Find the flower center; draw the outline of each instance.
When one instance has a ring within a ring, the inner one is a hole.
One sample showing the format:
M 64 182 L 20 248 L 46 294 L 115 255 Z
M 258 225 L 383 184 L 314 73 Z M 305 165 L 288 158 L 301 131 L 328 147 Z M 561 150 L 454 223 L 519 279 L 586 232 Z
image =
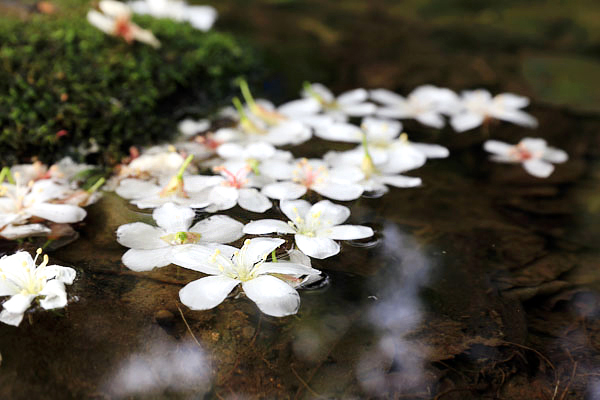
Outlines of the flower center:
M 207 148 L 211 150 L 215 150 L 224 142 L 215 139 L 213 134 L 209 133 L 205 134 L 207 135 L 202 136 L 198 136 L 196 139 L 197 142 L 203 145 Z
M 196 244 L 201 240 L 201 233 L 178 231 L 180 232 L 168 234 L 160 237 L 162 240 L 171 245 Z
M 241 249 L 235 252 L 231 260 L 222 256 L 220 250 L 216 249 L 214 253 L 209 258 L 209 263 L 217 266 L 223 275 L 245 282 L 250 280 L 256 278 L 257 274 L 256 275 L 257 268 L 265 262 L 267 255 L 266 253 L 262 259 L 252 265 L 246 258 L 246 252 L 251 241 L 247 239 Z
M 524 146 L 521 142 L 519 144 L 515 146 L 510 150 L 509 155 L 515 159 L 519 161 L 526 161 L 534 158 L 535 154 Z
M 293 181 L 297 183 L 301 184 L 308 188 L 312 187 L 315 183 L 322 183 L 325 179 L 326 174 L 327 176 L 327 171 L 325 167 L 321 166 L 315 169 L 312 165 L 309 164 L 308 160 L 304 158 L 297 165 L 293 172 Z
M 317 234 L 315 232 L 322 227 L 322 212 L 320 211 L 308 215 L 306 219 L 302 218 L 299 214 L 298 210 L 295 206 L 292 210 L 295 215 L 293 221 L 288 221 L 288 224 L 299 234 L 304 235 L 309 237 L 313 237 Z
M 247 176 L 251 169 L 249 166 L 244 167 L 233 173 L 224 166 L 218 166 L 213 168 L 213 171 L 220 172 L 225 179 L 222 185 L 235 188 L 240 189 L 244 187 L 248 184 L 249 180 L 248 181 Z
M 130 44 L 134 39 L 134 35 L 132 25 L 128 16 L 121 16 L 116 18 L 115 23 L 114 32 L 115 36 L 121 37 Z
M 43 255 L 43 260 L 37 268 L 35 264 L 38 258 L 42 253 L 42 248 L 37 248 L 36 255 L 31 266 L 25 261 L 23 261 L 22 268 L 18 270 L 11 270 L 8 276 L 0 267 L 0 279 L 9 281 L 15 286 L 21 288 L 20 293 L 24 295 L 35 295 L 42 291 L 46 280 L 44 272 L 49 260 L 48 255 Z
M 269 110 L 262 106 L 256 103 L 252 95 L 248 85 L 245 80 L 241 79 L 239 82 L 241 92 L 252 113 L 269 125 L 272 126 L 280 124 L 283 121 L 287 119 L 284 115 L 275 111 Z
M 184 186 L 183 175 L 187 167 L 191 162 L 194 156 L 190 154 L 184 161 L 177 174 L 171 178 L 169 182 L 162 190 L 159 194 L 160 197 L 165 197 L 176 196 L 184 198 L 188 198 L 189 197 L 185 191 Z

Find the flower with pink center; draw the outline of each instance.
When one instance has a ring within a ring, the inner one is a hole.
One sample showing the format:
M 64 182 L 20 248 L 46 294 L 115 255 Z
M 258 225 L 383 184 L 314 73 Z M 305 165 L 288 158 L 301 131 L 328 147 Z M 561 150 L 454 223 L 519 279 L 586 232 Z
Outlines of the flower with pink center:
M 306 159 L 301 159 L 296 164 L 290 175 L 284 181 L 269 184 L 263 187 L 262 192 L 269 197 L 281 200 L 289 200 L 296 199 L 302 196 L 309 190 L 315 191 L 323 196 L 336 200 L 345 201 L 353 200 L 361 196 L 363 189 L 357 182 L 363 179 L 364 175 L 359 168 L 348 166 L 341 168 L 328 168 L 326 164 L 322 160 L 314 159 L 310 160 Z
M 547 146 L 546 140 L 538 138 L 524 138 L 516 145 L 512 145 L 502 142 L 494 140 L 489 140 L 484 143 L 484 149 L 492 154 L 491 160 L 498 162 L 509 163 L 522 163 L 526 171 L 532 175 L 541 178 L 546 178 L 553 172 L 554 168 L 553 163 L 565 163 L 568 159 L 568 155 L 562 150 Z
M 131 43 L 135 40 L 148 44 L 156 48 L 160 47 L 160 43 L 151 31 L 143 29 L 131 21 L 131 9 L 125 4 L 117 1 L 109 0 L 101 0 L 98 5 L 101 12 L 94 10 L 90 10 L 87 15 L 88 22 L 108 35 L 110 35 L 123 38 L 127 43 Z

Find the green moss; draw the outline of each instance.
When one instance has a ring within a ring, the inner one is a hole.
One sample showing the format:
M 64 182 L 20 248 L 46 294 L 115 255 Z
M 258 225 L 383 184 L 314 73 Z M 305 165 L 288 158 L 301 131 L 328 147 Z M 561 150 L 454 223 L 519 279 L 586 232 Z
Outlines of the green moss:
M 75 15 L 31 16 L 27 22 L 0 17 L 0 162 L 9 163 L 35 156 L 46 161 L 54 160 L 80 146 L 87 147 L 94 142 L 103 149 L 103 162 L 114 162 L 132 145 L 144 145 L 169 138 L 175 130 L 176 120 L 185 115 L 200 115 L 222 104 L 235 90 L 234 78 L 255 71 L 255 55 L 229 35 L 215 32 L 203 33 L 188 25 L 147 17 L 135 18 L 141 26 L 152 30 L 163 45 L 158 50 L 141 43 L 129 45 L 119 38 L 110 37 L 88 24 L 84 12 L 77 11 Z

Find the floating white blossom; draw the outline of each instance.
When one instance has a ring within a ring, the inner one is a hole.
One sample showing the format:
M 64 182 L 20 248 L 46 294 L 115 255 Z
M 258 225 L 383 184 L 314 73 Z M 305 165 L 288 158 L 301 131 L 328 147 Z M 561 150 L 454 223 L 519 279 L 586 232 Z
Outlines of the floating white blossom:
M 458 132 L 466 131 L 477 127 L 492 119 L 504 120 L 519 125 L 531 128 L 536 128 L 538 124 L 535 118 L 521 109 L 529 105 L 529 99 L 525 97 L 509 93 L 500 94 L 493 97 L 487 90 L 480 89 L 472 91 L 464 91 L 461 96 L 461 110 L 453 115 L 450 122 L 454 130 Z
M 214 7 L 204 5 L 200 6 L 195 5 L 190 7 L 186 2 L 179 0 L 139 0 L 128 3 L 134 12 L 140 14 L 148 14 L 157 18 L 167 18 L 182 22 L 189 22 L 195 28 L 199 30 L 206 31 L 210 30 L 217 18 L 218 14 Z
M 160 47 L 160 43 L 151 31 L 143 29 L 131 21 L 131 8 L 124 3 L 118 1 L 108 0 L 102 0 L 97 4 L 101 12 L 94 10 L 90 10 L 87 15 L 88 22 L 105 33 L 114 36 L 123 38 L 126 42 L 131 43 L 135 40 L 148 44 L 156 48 Z
M 367 238 L 373 235 L 373 230 L 369 227 L 357 225 L 341 225 L 350 215 L 350 209 L 344 206 L 337 205 L 327 200 L 323 200 L 313 205 L 303 199 L 293 201 L 281 201 L 280 208 L 289 219 L 287 223 L 283 221 L 274 219 L 266 219 L 253 221 L 245 225 L 243 231 L 247 234 L 262 234 L 275 233 L 294 234 L 297 247 L 305 254 L 311 257 L 322 259 L 338 254 L 341 246 L 334 240 L 351 240 Z
M 336 97 L 328 88 L 319 83 L 305 83 L 302 93 L 302 97 L 314 99 L 322 112 L 332 118 L 334 122 L 346 122 L 349 117 L 359 117 L 371 115 L 376 111 L 376 106 L 368 101 L 369 94 L 365 89 L 361 88 L 356 89 L 345 92 Z M 309 104 L 304 107 L 309 107 Z
M 548 146 L 546 140 L 539 138 L 524 138 L 516 145 L 512 145 L 502 142 L 494 140 L 489 140 L 484 143 L 484 149 L 492 154 L 491 159 L 496 162 L 513 163 L 522 163 L 526 171 L 532 175 L 541 178 L 547 178 L 554 170 L 552 163 L 563 163 L 567 161 L 568 157 L 567 153 L 562 150 Z
M 386 89 L 378 89 L 370 91 L 370 98 L 384 105 L 378 108 L 376 114 L 381 117 L 387 118 L 408 119 L 414 119 L 424 125 L 439 129 L 443 128 L 445 124 L 443 114 L 449 114 L 455 112 L 459 103 L 458 95 L 449 89 L 436 87 L 432 85 L 424 85 L 418 87 L 411 92 L 406 98 Z
M 345 166 L 341 168 L 329 168 L 325 162 L 317 159 L 302 159 L 296 163 L 291 175 L 284 180 L 266 185 L 262 189 L 262 193 L 271 198 L 281 200 L 291 200 L 296 199 L 304 195 L 308 190 L 312 190 L 330 199 L 342 201 L 348 201 L 356 199 L 363 193 L 363 188 L 357 183 L 365 177 L 359 168 Z
M 310 275 L 319 275 L 319 271 L 303 264 L 283 261 L 273 262 L 267 262 L 267 257 L 273 253 L 278 247 L 284 243 L 283 239 L 259 238 L 245 241 L 243 248 L 239 249 L 229 246 L 218 246 L 216 250 L 201 247 L 197 247 L 189 251 L 175 255 L 175 261 L 178 265 L 210 275 L 190 283 L 180 290 L 180 301 L 193 310 L 205 310 L 213 308 L 220 304 L 237 285 L 241 284 L 246 296 L 256 303 L 259 309 L 265 314 L 277 317 L 281 317 L 297 313 L 300 303 L 300 298 L 296 290 L 289 284 L 276 276 L 285 275 L 297 276 Z
M 42 263 L 36 266 L 37 259 L 43 251 L 39 248 L 34 260 L 28 252 L 21 251 L 9 256 L 5 256 L 0 259 L 0 296 L 12 296 L 3 303 L 3 310 L 0 314 L 0 321 L 10 325 L 18 326 L 22 320 L 24 312 L 30 307 L 32 301 L 38 297 L 42 297 L 39 302 L 42 308 L 47 309 L 63 308 L 68 303 L 64 284 L 71 285 L 77 273 L 74 269 L 57 265 L 48 265 L 48 256 L 44 254 Z
M 117 240 L 121 245 L 131 248 L 122 257 L 123 264 L 134 271 L 146 271 L 171 264 L 175 253 L 185 251 L 190 248 L 189 244 L 201 245 L 229 243 L 238 239 L 243 236 L 241 223 L 227 216 L 221 215 L 215 215 L 192 224 L 195 214 L 194 210 L 188 207 L 168 203 L 153 210 L 153 217 L 158 226 L 153 226 L 139 222 L 132 223 L 120 226 L 117 230 Z
M 42 233 L 46 231 L 40 224 L 33 224 L 28 227 L 15 230 L 13 225 L 24 225 L 31 217 L 36 217 L 53 222 L 62 223 L 73 223 L 81 221 L 86 217 L 86 211 L 77 205 L 69 204 L 59 204 L 55 202 L 64 200 L 73 192 L 68 185 L 58 183 L 48 179 L 39 180 L 35 182 L 31 181 L 26 185 L 22 185 L 20 174 L 16 173 L 14 177 L 16 184 L 3 183 L 4 175 L 0 181 L 0 236 L 10 239 L 21 237 L 29 231 L 30 235 Z

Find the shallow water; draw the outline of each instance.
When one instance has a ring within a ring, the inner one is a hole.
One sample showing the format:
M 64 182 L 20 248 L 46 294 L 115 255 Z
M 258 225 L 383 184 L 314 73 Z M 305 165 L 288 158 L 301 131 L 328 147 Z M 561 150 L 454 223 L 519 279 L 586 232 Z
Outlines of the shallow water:
M 582 101 L 576 93 L 560 97 L 554 105 L 544 103 L 523 67 L 532 52 L 575 58 L 596 42 L 590 30 L 586 39 L 568 40 L 571 30 L 558 37 L 514 30 L 504 20 L 470 31 L 486 11 L 493 16 L 521 15 L 535 24 L 536 19 L 517 6 L 471 12 L 474 18 L 459 30 L 460 18 L 449 14 L 445 19 L 414 0 L 401 9 L 382 1 L 321 4 L 265 1 L 251 10 L 235 1 L 219 2 L 223 29 L 239 30 L 263 46 L 279 72 L 270 74 L 264 91 L 288 99 L 303 80 L 323 80 L 338 89 L 382 86 L 407 92 L 416 85 L 430 82 L 458 89 L 486 86 L 499 91 L 512 90 L 534 97 L 530 111 L 541 121 L 536 131 L 501 123 L 463 134 L 426 129 L 411 121 L 404 123 L 411 139 L 448 145 L 452 155 L 446 160 L 430 160 L 425 167 L 408 174 L 423 178 L 422 188 L 392 190 L 385 197 L 360 199 L 346 204 L 352 209 L 351 223 L 367 224 L 376 230 L 376 240 L 344 244 L 340 255 L 312 264 L 328 275 L 328 286 L 302 291 L 299 315 L 280 319 L 262 316 L 252 301 L 234 295 L 212 311 L 192 312 L 178 302 L 178 289 L 201 274 L 171 266 L 149 273 L 133 273 L 119 263 L 125 249 L 116 243 L 114 233 L 118 225 L 149 217 L 110 193 L 90 209 L 77 241 L 50 254 L 54 261 L 77 268 L 78 278 L 68 293 L 73 297 L 68 307 L 57 312 L 35 312 L 17 328 L 0 325 L 0 398 L 352 398 L 375 397 L 411 399 L 559 399 L 600 398 L 600 252 L 597 245 L 600 232 L 600 120 L 589 100 L 584 111 L 572 98 Z M 482 150 L 482 142 L 489 137 L 514 143 L 524 136 L 540 136 L 569 153 L 571 159 L 545 181 L 528 176 L 520 166 L 492 164 Z M 298 156 L 321 156 L 327 149 L 348 147 L 317 140 L 291 150 Z M 235 209 L 226 213 L 244 222 L 262 217 Z M 547 78 L 544 95 L 557 100 L 552 93 L 552 79 Z M 498 43 L 490 41 L 490 32 L 496 33 Z M 587 27 L 582 21 L 574 20 L 575 27 Z M 274 209 L 265 217 L 278 217 Z

